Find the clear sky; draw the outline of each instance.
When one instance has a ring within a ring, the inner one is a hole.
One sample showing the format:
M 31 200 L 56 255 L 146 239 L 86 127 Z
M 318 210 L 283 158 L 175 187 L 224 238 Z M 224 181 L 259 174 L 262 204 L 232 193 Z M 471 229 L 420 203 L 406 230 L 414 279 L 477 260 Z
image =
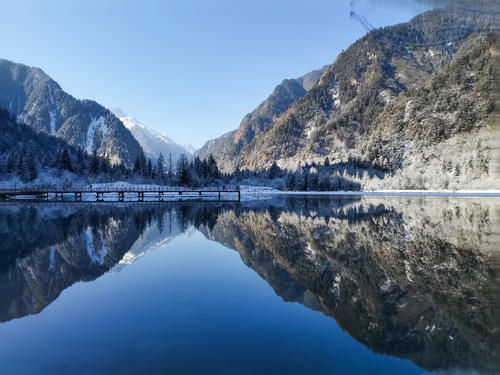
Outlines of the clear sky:
M 76 97 L 92 99 L 108 107 L 118 107 L 151 128 L 165 133 L 179 143 L 189 142 L 198 148 L 207 140 L 236 128 L 244 115 L 254 109 L 285 78 L 293 78 L 333 62 L 339 53 L 365 34 L 365 29 L 349 15 L 352 8 L 376 27 L 406 21 L 426 8 L 416 0 L 177 0 L 0 0 L 3 17 L 0 23 L 1 47 L 0 57 L 41 68 L 61 85 L 64 90 Z

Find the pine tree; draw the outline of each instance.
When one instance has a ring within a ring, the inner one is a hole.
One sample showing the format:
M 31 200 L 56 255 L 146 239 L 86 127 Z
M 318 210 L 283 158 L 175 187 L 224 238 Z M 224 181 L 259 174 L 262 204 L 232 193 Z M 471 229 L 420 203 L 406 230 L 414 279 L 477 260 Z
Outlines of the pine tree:
M 151 177 L 153 176 L 153 168 L 152 164 L 151 159 L 148 159 L 147 163 L 146 172 L 146 176 Z
M 57 163 L 57 167 L 64 170 L 73 171 L 73 169 L 68 151 L 69 150 L 65 149 L 60 153 Z
M 82 173 L 86 168 L 84 156 L 83 151 L 80 149 L 78 149 L 77 156 L 77 161 L 75 167 L 74 165 L 74 170 L 80 173 Z
M 10 154 L 7 159 L 6 168 L 6 170 L 7 174 L 11 174 L 14 172 L 15 166 L 15 159 L 13 154 Z
M 193 161 L 193 168 L 196 175 L 200 177 L 204 177 L 203 174 L 203 164 L 201 160 L 198 156 L 196 156 Z
M 15 174 L 22 179 L 23 175 L 23 167 L 24 151 L 23 151 L 16 153 L 14 165 Z
M 208 171 L 208 177 L 213 178 L 218 178 L 220 173 L 215 159 L 212 154 L 210 154 L 207 161 Z
M 270 168 L 268 172 L 268 175 L 269 179 L 273 179 L 277 177 L 278 177 L 279 173 L 280 173 L 280 169 L 276 162 L 273 162 L 273 163 Z
M 324 161 L 324 165 L 325 167 L 329 167 L 330 165 L 330 161 L 328 157 L 326 157 Z
M 28 179 L 28 181 L 32 181 L 36 179 L 38 175 L 38 172 L 36 163 L 33 154 L 29 151 L 25 156 L 25 164 L 26 172 Z
M 286 179 L 285 184 L 287 189 L 293 191 L 291 190 L 295 190 L 296 186 L 295 174 L 293 173 L 288 173 Z
M 164 167 L 165 161 L 163 156 L 161 152 L 158 157 L 157 163 L 156 166 L 156 176 L 160 179 L 163 177 L 164 173 Z
M 182 185 L 187 185 L 190 183 L 191 179 L 189 164 L 189 162 L 186 156 L 187 155 L 181 154 L 177 162 L 177 175 L 178 173 L 179 183 Z
M 137 174 L 141 173 L 140 159 L 138 155 L 135 160 L 133 170 L 135 174 Z
M 100 172 L 100 162 L 99 157 L 98 157 L 96 152 L 94 151 L 92 155 L 92 158 L 90 168 L 90 173 L 94 175 L 98 175 Z
M 139 160 L 140 172 L 143 176 L 147 176 L 148 174 L 148 167 L 147 162 L 145 156 L 143 152 L 141 152 L 139 156 Z
M 100 173 L 106 174 L 109 173 L 109 172 L 111 168 L 110 164 L 107 159 L 103 158 L 99 158 L 100 160 Z
M 173 169 L 172 159 L 172 155 L 170 152 L 169 154 L 169 163 L 168 170 L 169 178 L 170 180 L 172 175 Z

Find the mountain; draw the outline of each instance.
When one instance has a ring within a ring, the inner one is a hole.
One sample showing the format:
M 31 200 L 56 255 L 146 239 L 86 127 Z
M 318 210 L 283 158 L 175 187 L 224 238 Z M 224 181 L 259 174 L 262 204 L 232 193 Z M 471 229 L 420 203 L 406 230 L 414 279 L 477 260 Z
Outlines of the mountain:
M 496 86 L 492 74 L 494 68 L 498 63 L 498 36 L 490 33 L 495 27 L 495 18 L 486 12 L 476 12 L 452 5 L 442 9 L 438 9 L 421 14 L 409 22 L 372 31 L 343 52 L 304 97 L 294 103 L 240 151 L 236 164 L 240 169 L 265 170 L 276 161 L 280 167 L 293 170 L 307 163 L 322 163 L 327 156 L 332 163 L 355 161 L 353 165 L 365 166 L 355 171 L 365 188 L 490 188 L 497 187 L 500 180 L 500 130 L 494 115 Z M 385 173 L 383 179 L 370 179 L 362 176 L 366 166 Z
M 220 169 L 224 172 L 233 172 L 236 166 L 235 161 L 241 150 L 250 143 L 278 117 L 287 110 L 290 105 L 304 96 L 307 92 L 320 78 L 328 66 L 326 66 L 318 70 L 313 71 L 297 79 L 285 79 L 276 87 L 268 98 L 264 101 L 253 111 L 245 116 L 241 122 L 238 129 L 225 134 L 219 138 L 206 142 L 204 146 L 193 154 L 203 159 L 212 154 L 215 158 Z
M 106 157 L 113 164 L 122 163 L 127 166 L 132 166 L 134 161 L 141 154 L 141 148 L 130 132 L 113 113 L 92 100 L 79 100 L 64 92 L 57 82 L 52 79 L 40 69 L 0 59 L 0 107 L 4 108 L 16 116 L 20 122 L 30 126 L 37 131 L 54 135 L 62 139 L 71 145 L 77 146 L 85 150 L 89 153 L 97 152 L 100 156 Z
M 170 153 L 172 157 L 172 162 L 174 166 L 181 154 L 191 155 L 191 153 L 184 147 L 176 143 L 166 135 L 148 128 L 134 118 L 129 116 L 119 109 L 113 109 L 114 113 L 131 133 L 138 142 L 144 151 L 146 157 L 151 159 L 155 163 L 161 152 L 168 163 Z

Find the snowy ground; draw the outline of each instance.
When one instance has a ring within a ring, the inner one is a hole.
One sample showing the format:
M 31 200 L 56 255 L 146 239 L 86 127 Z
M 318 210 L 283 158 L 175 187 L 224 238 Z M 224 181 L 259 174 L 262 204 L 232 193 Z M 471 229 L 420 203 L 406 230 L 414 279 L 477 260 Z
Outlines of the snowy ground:
M 500 190 L 388 190 L 366 191 L 282 191 L 267 187 L 259 186 L 243 185 L 240 186 L 242 195 L 275 195 L 279 194 L 284 195 L 366 195 L 389 196 L 491 196 L 500 197 Z

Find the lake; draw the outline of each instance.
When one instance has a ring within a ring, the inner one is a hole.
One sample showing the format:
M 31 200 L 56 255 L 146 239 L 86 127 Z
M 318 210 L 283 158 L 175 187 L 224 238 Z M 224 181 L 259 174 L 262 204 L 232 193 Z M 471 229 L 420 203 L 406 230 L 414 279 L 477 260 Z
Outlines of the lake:
M 105 203 L 69 202 L 50 203 L 21 202 L 0 204 L 0 359 L 3 374 L 339 374 L 491 374 L 500 372 L 500 198 L 467 197 L 291 196 L 279 196 L 266 200 L 251 200 L 238 203 L 179 202 Z

